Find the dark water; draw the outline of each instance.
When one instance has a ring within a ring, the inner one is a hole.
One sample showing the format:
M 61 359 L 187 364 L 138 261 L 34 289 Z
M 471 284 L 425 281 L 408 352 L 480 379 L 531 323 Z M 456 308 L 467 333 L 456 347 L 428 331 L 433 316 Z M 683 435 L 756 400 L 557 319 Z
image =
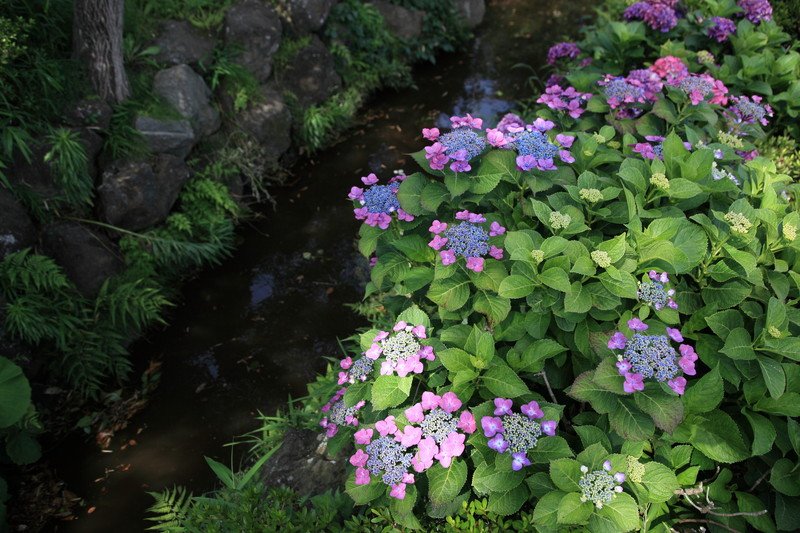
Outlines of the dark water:
M 512 100 L 529 95 L 526 81 L 530 71 L 510 68 L 519 63 L 542 66 L 548 45 L 577 29 L 580 19 L 590 10 L 590 1 L 494 0 L 472 46 L 441 59 L 438 65 L 415 69 L 416 90 L 376 94 L 363 113 L 363 123 L 332 148 L 293 169 L 298 184 L 277 192 L 278 211 L 264 210 L 259 219 L 240 228 L 241 243 L 231 260 L 186 284 L 183 301 L 169 319 L 171 326 L 137 343 L 132 350 L 137 361 L 162 360 L 162 382 L 147 406 L 113 442 L 112 453 L 101 453 L 93 443 L 68 444 L 53 462 L 71 489 L 85 498 L 87 507 L 76 521 L 57 525 L 60 531 L 125 533 L 144 530 L 144 509 L 153 502 L 145 492 L 183 484 L 197 494 L 213 489 L 215 481 L 202 456 L 206 455 L 230 465 L 232 451 L 223 445 L 256 427 L 256 411 L 272 415 L 289 398 L 305 395 L 307 382 L 326 366 L 323 356 L 338 356 L 337 338 L 347 337 L 366 322 L 343 305 L 359 300 L 368 269 L 353 247 L 358 228 L 345 194 L 370 170 L 386 179 L 394 168 L 413 169 L 414 162 L 406 155 L 423 147 L 420 129 L 435 122 L 447 126 L 447 116 L 469 112 L 492 122 L 495 116 L 510 109 Z M 137 444 L 119 449 L 132 438 Z

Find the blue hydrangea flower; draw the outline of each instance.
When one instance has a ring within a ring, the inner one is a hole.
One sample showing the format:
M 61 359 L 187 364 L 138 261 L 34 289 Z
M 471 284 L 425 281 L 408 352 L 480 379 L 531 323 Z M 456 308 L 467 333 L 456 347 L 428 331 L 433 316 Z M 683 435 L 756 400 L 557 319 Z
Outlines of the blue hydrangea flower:
M 365 450 L 369 457 L 366 463 L 366 467 L 372 475 L 380 475 L 384 483 L 388 485 L 395 485 L 401 483 L 410 466 L 413 458 L 413 454 L 407 452 L 405 447 L 395 440 L 394 436 L 383 436 L 374 440 L 367 445 Z
M 611 465 L 610 461 L 605 461 L 603 465 L 603 470 L 597 470 L 590 472 L 587 466 L 581 466 L 581 471 L 583 475 L 579 481 L 579 485 L 581 489 L 582 493 L 580 498 L 582 502 L 592 502 L 599 509 L 612 501 L 616 494 L 623 491 L 621 485 L 625 480 L 626 477 L 624 473 L 619 472 L 611 474 Z
M 487 255 L 489 251 L 489 236 L 487 231 L 479 225 L 464 221 L 456 225 L 451 225 L 444 231 L 444 235 L 448 240 L 448 249 L 452 251 L 455 255 L 467 258 L 472 257 L 481 257 Z
M 677 365 L 678 357 L 677 351 L 671 345 L 667 335 L 651 335 L 636 333 L 628 342 L 623 357 L 630 362 L 633 372 L 640 374 L 645 378 L 654 378 L 660 382 L 666 381 L 675 377 L 681 371 Z
M 454 155 L 461 150 L 465 150 L 467 157 L 467 161 L 481 154 L 486 146 L 485 138 L 479 134 L 476 130 L 465 127 L 461 127 L 453 130 L 440 136 L 439 141 L 446 149 L 445 153 L 454 160 Z

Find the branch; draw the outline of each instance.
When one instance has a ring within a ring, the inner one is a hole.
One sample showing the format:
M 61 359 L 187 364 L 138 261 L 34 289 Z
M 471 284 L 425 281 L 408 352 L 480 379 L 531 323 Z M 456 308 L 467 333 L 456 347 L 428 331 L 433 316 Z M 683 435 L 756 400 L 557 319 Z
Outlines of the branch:
M 737 530 L 719 522 L 713 520 L 707 519 L 682 519 L 677 522 L 678 524 L 685 523 L 701 523 L 710 525 L 714 525 L 722 528 L 732 533 L 742 533 L 741 531 Z

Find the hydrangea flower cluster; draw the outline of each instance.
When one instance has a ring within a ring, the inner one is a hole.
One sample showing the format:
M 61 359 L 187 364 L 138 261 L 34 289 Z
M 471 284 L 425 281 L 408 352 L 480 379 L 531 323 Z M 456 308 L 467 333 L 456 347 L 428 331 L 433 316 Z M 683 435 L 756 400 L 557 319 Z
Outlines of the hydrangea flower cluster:
M 726 105 L 728 101 L 726 94 L 728 93 L 727 87 L 720 81 L 707 74 L 692 74 L 681 80 L 678 86 L 689 98 L 693 106 L 702 102 L 709 96 L 708 103 L 715 104 Z
M 675 290 L 668 287 L 669 281 L 669 275 L 665 272 L 658 272 L 652 269 L 648 274 L 650 281 L 640 282 L 638 285 L 637 296 L 640 301 L 659 310 L 668 307 L 672 309 L 678 309 L 678 305 L 674 300 Z
M 607 75 L 597 83 L 602 86 L 608 103 L 611 108 L 617 110 L 617 118 L 624 119 L 638 117 L 643 112 L 634 104 L 645 104 L 657 101 L 663 87 L 660 75 L 649 69 L 638 69 L 630 72 L 626 77 Z
M 380 331 L 374 337 L 370 348 L 364 353 L 364 357 L 373 361 L 383 357 L 380 368 L 380 375 L 391 375 L 395 373 L 400 377 L 404 377 L 412 373 L 420 373 L 424 370 L 422 360 L 434 361 L 435 357 L 434 349 L 430 346 L 423 346 L 419 340 L 427 338 L 425 325 L 412 326 L 401 320 L 394 325 L 392 332 Z M 348 372 L 339 374 L 340 383 L 344 379 L 352 383 L 357 379 L 361 379 L 362 372 L 366 370 L 368 363 L 362 363 L 356 368 L 358 361 L 351 367 L 345 368 Z M 348 358 L 342 362 L 346 362 Z
M 642 333 L 650 327 L 639 319 L 635 318 L 627 321 L 627 326 L 633 333 L 630 338 L 618 330 L 613 334 L 608 342 L 608 348 L 614 350 L 623 350 L 622 354 L 618 355 L 616 364 L 619 374 L 625 378 L 623 390 L 627 393 L 644 390 L 644 379 L 666 382 L 668 386 L 679 395 L 683 395 L 687 381 L 680 373 L 692 376 L 696 374 L 695 363 L 698 357 L 693 347 L 687 344 L 680 344 L 677 352 L 670 342 L 682 343 L 684 339 L 679 329 L 666 327 L 667 335 L 649 335 Z
M 375 361 L 369 357 L 363 356 L 359 358 L 354 362 L 352 358 L 348 356 L 339 363 L 343 371 L 338 373 L 338 384 L 341 385 L 348 383 L 353 384 L 359 381 L 361 382 L 366 381 L 373 371 Z
M 513 413 L 513 400 L 502 398 L 494 398 L 494 416 L 484 416 L 481 420 L 481 425 L 485 436 L 489 439 L 488 447 L 501 454 L 509 452 L 512 458 L 512 469 L 516 471 L 532 464 L 526 453 L 535 448 L 541 435 L 554 436 L 557 424 L 554 420 L 536 421 L 544 418 L 544 414 L 536 401 L 532 401 L 520 407 L 521 413 Z
M 500 148 L 513 149 L 517 152 L 516 164 L 521 171 L 528 171 L 533 169 L 544 170 L 557 170 L 553 160 L 557 155 L 560 160 L 566 163 L 571 163 L 575 161 L 569 151 L 576 137 L 557 133 L 553 141 L 546 133 L 555 127 L 554 122 L 538 118 L 531 124 L 525 124 L 515 115 L 506 115 L 494 129 L 487 129 L 487 139 L 492 146 Z
M 646 0 L 634 3 L 624 11 L 623 16 L 626 20 L 642 20 L 653 29 L 664 33 L 668 32 L 678 24 L 678 15 L 676 10 L 677 0 Z
M 737 4 L 744 12 L 739 15 L 742 16 L 754 24 L 760 24 L 761 21 L 768 21 L 772 19 L 772 8 L 768 0 L 738 0 Z
M 581 489 L 582 493 L 580 498 L 582 502 L 592 502 L 599 509 L 613 500 L 617 493 L 624 492 L 621 484 L 625 481 L 626 477 L 625 473 L 619 472 L 611 473 L 612 467 L 611 462 L 607 460 L 603 464 L 603 469 L 590 472 L 587 466 L 581 466 L 581 471 L 583 475 L 579 481 L 579 485 Z
M 722 17 L 713 17 L 711 20 L 711 25 L 707 31 L 708 36 L 721 43 L 727 41 L 729 36 L 736 32 L 736 26 L 733 20 Z
M 728 179 L 734 183 L 735 185 L 740 186 L 741 184 L 740 180 L 732 173 L 729 170 L 718 167 L 717 163 L 713 162 L 711 171 L 713 179 L 718 181 L 724 179 Z
M 548 51 L 547 58 L 547 63 L 550 65 L 555 65 L 559 59 L 564 58 L 575 59 L 580 55 L 581 51 L 578 45 L 573 42 L 560 42 L 550 47 Z
M 343 397 L 347 388 L 341 388 L 331 398 L 320 410 L 326 414 L 320 422 L 320 426 L 326 430 L 326 436 L 330 438 L 336 435 L 340 426 L 350 426 L 357 427 L 359 423 L 357 416 L 358 411 L 366 405 L 363 400 L 351 407 L 346 407 Z
M 387 185 L 378 185 L 378 177 L 373 173 L 360 179 L 367 189 L 355 186 L 351 188 L 348 198 L 358 203 L 361 206 L 354 209 L 355 219 L 363 220 L 365 224 L 382 229 L 387 229 L 392 219 L 392 214 L 396 215 L 398 220 L 405 221 L 413 221 L 415 217 L 402 210 L 397 195 L 400 184 L 406 177 L 404 173 L 397 171 Z
M 382 481 L 391 487 L 390 496 L 399 499 L 404 499 L 407 484 L 413 484 L 416 480 L 410 470 L 420 473 L 431 467 L 436 460 L 445 468 L 449 467 L 453 459 L 462 455 L 465 449 L 466 434 L 474 433 L 476 426 L 474 416 L 468 411 L 461 412 L 459 417 L 455 414 L 463 404 L 454 392 L 448 392 L 440 396 L 427 391 L 422 394 L 422 401 L 405 410 L 405 415 L 409 422 L 401 431 L 397 426 L 393 415 L 375 423 L 375 428 L 365 428 L 355 433 L 355 443 L 365 447 L 357 449 L 348 462 L 356 467 L 355 485 L 369 484 L 373 475 L 380 476 Z M 375 439 L 375 430 L 379 434 Z
M 439 252 L 442 264 L 446 266 L 455 263 L 459 255 L 466 259 L 466 267 L 475 272 L 482 272 L 485 262 L 484 257 L 488 255 L 497 260 L 503 260 L 503 249 L 489 243 L 490 238 L 502 235 L 507 229 L 497 222 L 492 222 L 487 232 L 484 225 L 487 219 L 482 215 L 464 210 L 456 213 L 455 219 L 462 222 L 448 224 L 435 219 L 428 230 L 435 236 L 429 243 L 430 247 Z
M 649 70 L 656 73 L 665 84 L 671 86 L 676 86 L 685 78 L 689 75 L 688 67 L 681 59 L 674 56 L 666 56 L 656 60 Z
M 433 146 L 425 147 L 426 156 L 432 169 L 437 170 L 443 170 L 446 164 L 450 163 L 450 169 L 455 172 L 467 172 L 471 170 L 469 161 L 480 155 L 486 147 L 486 140 L 480 132 L 483 123 L 482 119 L 473 117 L 468 114 L 464 117 L 453 116 L 451 119 L 452 131 L 442 134 L 438 128 L 423 129 L 423 138 L 434 142 Z
M 764 126 L 769 125 L 768 117 L 773 117 L 773 110 L 769 104 L 762 104 L 762 97 L 755 95 L 751 97 L 745 96 L 735 96 L 731 97 L 731 104 L 727 110 L 727 116 L 736 124 L 753 124 L 757 122 Z
M 592 97 L 592 93 L 581 93 L 571 86 L 563 90 L 560 85 L 554 84 L 546 88 L 545 93 L 540 96 L 536 103 L 545 103 L 551 109 L 561 111 L 565 111 L 573 118 L 579 118 L 586 110 L 581 106 Z

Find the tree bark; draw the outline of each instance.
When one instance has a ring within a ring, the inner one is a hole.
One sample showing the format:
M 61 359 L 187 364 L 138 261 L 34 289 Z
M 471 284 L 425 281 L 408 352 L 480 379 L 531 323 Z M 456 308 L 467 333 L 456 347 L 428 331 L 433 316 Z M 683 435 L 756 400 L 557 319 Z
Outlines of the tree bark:
M 123 34 L 124 0 L 74 0 L 73 45 L 73 55 L 86 65 L 92 85 L 100 97 L 112 103 L 118 103 L 130 97 L 130 89 L 124 66 L 123 51 Z

